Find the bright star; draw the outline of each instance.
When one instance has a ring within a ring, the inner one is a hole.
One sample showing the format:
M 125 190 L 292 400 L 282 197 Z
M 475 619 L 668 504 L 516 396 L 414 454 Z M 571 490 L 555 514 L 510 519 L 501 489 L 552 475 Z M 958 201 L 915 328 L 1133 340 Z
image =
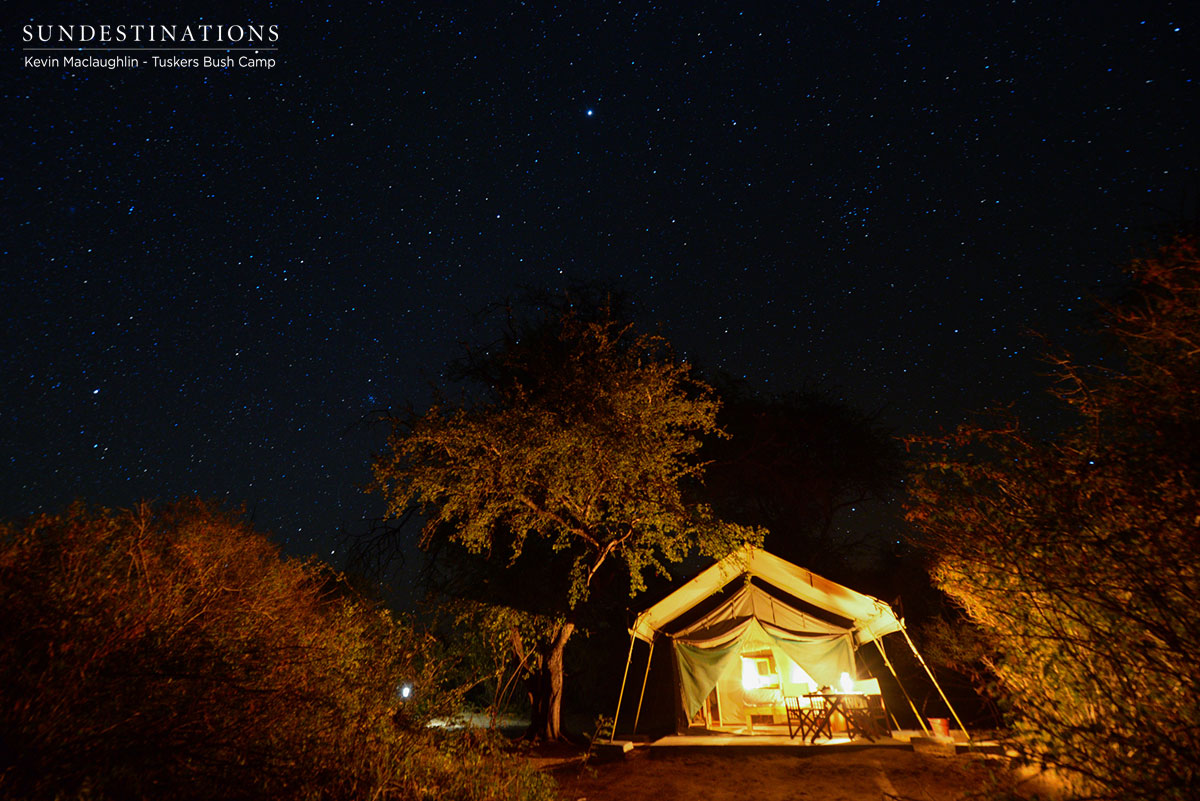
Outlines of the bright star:
M 593 109 L 589 109 L 586 111 L 586 115 L 590 117 L 594 115 L 594 111 Z

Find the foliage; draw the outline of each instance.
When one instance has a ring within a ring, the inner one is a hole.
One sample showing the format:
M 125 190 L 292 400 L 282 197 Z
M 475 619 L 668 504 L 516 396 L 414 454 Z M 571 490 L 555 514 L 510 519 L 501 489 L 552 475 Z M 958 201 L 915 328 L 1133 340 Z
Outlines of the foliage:
M 529 591 L 562 579 L 544 558 L 521 558 L 538 547 L 568 561 L 556 609 L 567 617 L 543 655 L 549 700 L 546 736 L 557 737 L 562 651 L 574 628 L 573 610 L 586 601 L 599 571 L 621 563 L 632 595 L 644 588 L 646 573 L 661 573 L 696 549 L 713 558 L 729 552 L 754 532 L 719 522 L 704 505 L 686 502 L 682 482 L 700 477 L 701 467 L 695 458 L 702 436 L 715 432 L 718 403 L 708 387 L 690 377 L 688 365 L 674 361 L 661 338 L 638 333 L 603 309 L 592 315 L 566 308 L 531 325 L 510 329 L 503 343 L 476 362 L 469 375 L 483 388 L 482 396 L 452 404 L 443 400 L 424 412 L 412 411 L 393 420 L 387 451 L 374 461 L 374 478 L 395 517 L 416 505 L 427 518 L 421 542 L 429 549 L 446 540 L 528 570 L 521 574 Z M 535 688 L 535 718 L 541 714 L 536 703 L 542 691 Z
M 1055 393 L 1074 414 L 1075 425 L 1044 441 L 1029 435 L 1011 414 L 1001 425 L 966 425 L 949 437 L 918 442 L 925 461 L 913 478 L 909 517 L 923 533 L 934 560 L 933 578 L 981 628 L 990 641 L 990 663 L 1010 701 L 1018 740 L 1029 754 L 1071 776 L 1081 791 L 1102 798 L 1191 798 L 1200 775 L 1200 517 L 1200 269 L 1195 240 L 1179 239 L 1152 257 L 1133 263 L 1134 293 L 1104 311 L 1105 329 L 1128 357 L 1125 372 L 1079 367 L 1067 356 L 1052 357 L 1059 382 Z
M 90 511 L 81 506 L 0 528 L 0 726 L 5 738 L 0 790 L 5 797 L 37 799 L 73 796 L 96 798 L 414 798 L 413 775 L 452 774 L 424 727 L 431 716 L 446 711 L 436 688 L 440 667 L 433 642 L 425 635 L 355 601 L 336 576 L 316 563 L 282 559 L 276 547 L 236 518 L 212 506 L 193 501 L 155 508 L 145 505 L 129 511 Z M 400 702 L 396 688 L 411 682 L 418 690 L 412 703 Z
M 932 618 L 911 632 L 914 640 L 919 644 L 919 650 L 929 664 L 950 670 L 941 672 L 940 682 L 951 698 L 955 698 L 955 712 L 962 716 L 969 727 L 982 725 L 989 730 L 1003 724 L 1005 699 L 992 667 L 995 655 L 991 641 L 980 628 L 959 614 L 947 619 L 943 617 Z M 897 658 L 897 668 L 903 663 Z
M 614 734 L 615 718 L 600 714 L 594 721 L 593 730 L 588 739 L 587 748 L 582 757 L 582 766 L 586 767 L 588 763 L 595 755 L 597 747 L 607 738 L 610 742 Z
M 462 686 L 486 685 L 489 695 L 487 705 L 491 728 L 495 727 L 499 715 L 510 708 L 520 679 L 527 679 L 541 667 L 541 654 L 563 625 L 563 618 L 538 614 L 497 603 L 486 603 L 465 598 L 453 598 L 442 607 L 449 614 L 456 651 L 461 658 L 458 670 L 468 672 L 461 680 Z
M 504 377 L 489 400 L 460 407 L 439 403 L 425 412 L 395 419 L 387 453 L 375 460 L 374 475 L 395 516 L 417 503 L 428 518 L 424 542 L 446 535 L 476 553 L 491 553 L 498 548 L 514 563 L 529 537 L 546 538 L 556 550 L 574 554 L 568 607 L 586 599 L 592 578 L 610 556 L 626 563 L 632 593 L 642 589 L 646 570 L 666 571 L 665 562 L 679 562 L 698 542 L 710 556 L 733 549 L 744 532 L 718 524 L 703 507 L 685 505 L 680 489 L 682 479 L 698 476 L 701 467 L 689 459 L 699 449 L 699 435 L 714 432 L 717 404 L 707 387 L 689 378 L 687 366 L 667 359 L 662 340 L 611 321 L 586 321 L 569 314 L 557 322 L 558 330 L 537 340 L 511 343 L 503 355 Z

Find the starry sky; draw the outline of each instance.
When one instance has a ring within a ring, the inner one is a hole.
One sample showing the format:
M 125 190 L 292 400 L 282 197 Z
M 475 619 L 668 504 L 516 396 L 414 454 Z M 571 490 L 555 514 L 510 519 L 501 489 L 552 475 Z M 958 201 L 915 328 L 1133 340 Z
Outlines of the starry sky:
M 955 425 L 974 408 L 1039 392 L 1036 330 L 1069 347 L 1089 324 L 1093 298 L 1119 287 L 1120 264 L 1161 225 L 1193 209 L 1198 183 L 1199 14 L 1195 3 L 894 2 L 514 4 L 347 3 L 197 4 L 164 18 L 153 3 L 40 3 L 34 12 L 7 7 L 1 149 L 0 517 L 60 509 L 76 497 L 110 506 L 195 493 L 246 504 L 257 524 L 298 552 L 338 560 L 339 534 L 361 532 L 383 505 L 361 491 L 385 431 L 365 422 L 388 405 L 422 404 L 463 342 L 487 342 L 497 328 L 473 313 L 528 288 L 558 290 L 580 281 L 613 280 L 629 290 L 638 321 L 661 330 L 703 374 L 728 373 L 767 393 L 814 387 L 872 413 L 899 434 Z M 274 69 L 36 69 L 23 66 L 23 23 L 274 23 L 278 24 Z

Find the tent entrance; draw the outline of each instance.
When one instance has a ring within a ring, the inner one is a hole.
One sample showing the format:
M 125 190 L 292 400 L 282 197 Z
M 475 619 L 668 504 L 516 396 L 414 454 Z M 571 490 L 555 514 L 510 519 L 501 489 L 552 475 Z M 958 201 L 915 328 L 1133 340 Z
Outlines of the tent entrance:
M 724 622 L 702 631 L 693 631 L 687 639 L 677 638 L 672 642 L 680 683 L 680 699 L 684 720 L 697 726 L 697 713 L 702 713 L 708 726 L 712 722 L 706 702 L 711 694 L 716 693 L 720 724 L 724 727 L 739 726 L 752 730 L 755 723 L 786 722 L 785 696 L 802 696 L 822 686 L 836 686 L 841 676 L 854 670 L 852 643 L 849 633 L 801 635 L 766 629 L 756 617 Z
M 701 728 L 726 732 L 753 733 L 765 733 L 763 726 L 786 726 L 785 696 L 801 696 L 816 689 L 818 685 L 808 672 L 760 630 L 757 636 L 747 637 L 728 653 L 722 654 L 711 667 L 715 668 L 715 680 L 708 694 L 698 703 L 696 711 L 689 721 L 689 728 Z M 706 684 L 695 688 L 701 693 Z

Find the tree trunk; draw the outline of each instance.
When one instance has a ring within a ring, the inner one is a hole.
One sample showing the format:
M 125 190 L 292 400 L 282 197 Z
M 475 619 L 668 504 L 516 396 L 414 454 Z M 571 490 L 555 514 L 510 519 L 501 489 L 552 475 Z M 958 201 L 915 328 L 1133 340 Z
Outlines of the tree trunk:
M 527 733 L 532 739 L 550 742 L 561 739 L 561 706 L 564 680 L 563 659 L 566 644 L 573 633 L 575 626 L 571 620 L 564 624 L 543 655 L 539 669 L 534 673 L 530 682 L 531 704 L 531 722 Z

